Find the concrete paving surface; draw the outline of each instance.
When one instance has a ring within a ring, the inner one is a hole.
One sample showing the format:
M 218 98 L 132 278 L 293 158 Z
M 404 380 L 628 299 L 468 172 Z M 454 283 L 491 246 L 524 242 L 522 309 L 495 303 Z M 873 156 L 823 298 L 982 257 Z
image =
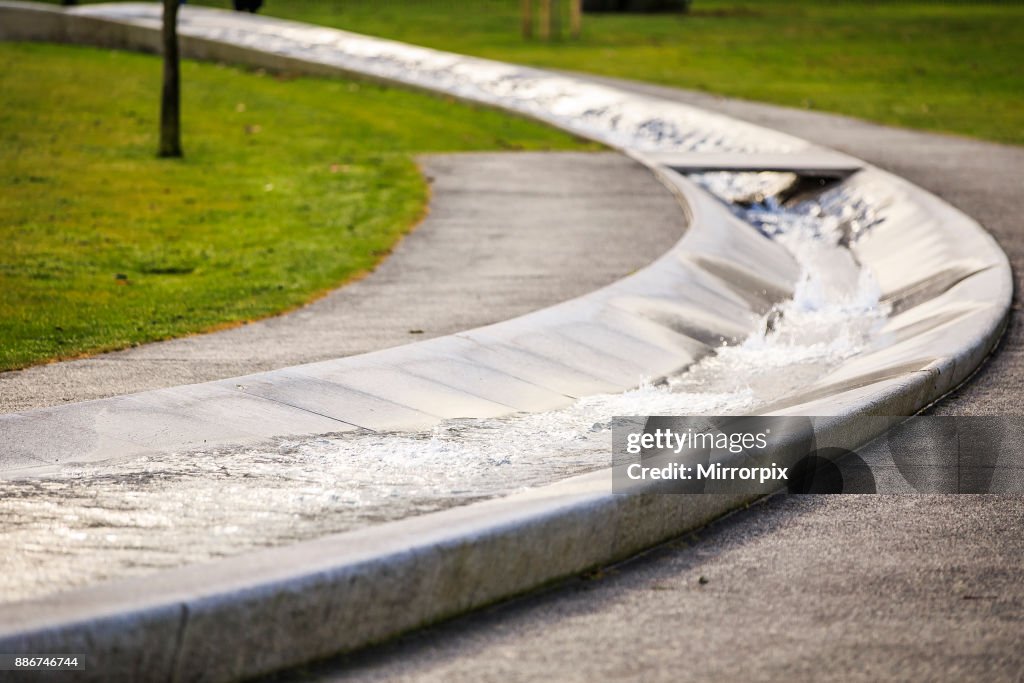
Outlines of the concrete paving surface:
M 609 571 L 424 631 L 356 656 L 281 675 L 274 680 L 500 681 L 863 680 L 1024 681 L 1024 498 L 1007 496 L 795 496 L 776 498 Z M 595 79 L 631 90 L 667 97 L 787 132 L 864 159 L 924 187 L 974 217 L 995 236 L 1011 260 L 1019 288 L 1024 256 L 1019 196 L 1024 149 L 962 138 L 889 128 L 844 117 L 754 103 L 612 79 Z M 1019 414 L 1024 382 L 1024 327 L 1015 314 L 999 351 L 968 384 L 932 408 L 937 414 Z
M 685 217 L 674 197 L 641 165 L 614 153 L 475 153 L 422 157 L 419 162 L 433 185 L 429 215 L 372 274 L 294 312 L 218 333 L 188 337 L 68 362 L 0 374 L 0 412 L 10 412 L 237 376 L 260 371 L 352 355 L 449 334 L 518 316 L 595 290 L 647 265 L 668 250 L 685 232 Z

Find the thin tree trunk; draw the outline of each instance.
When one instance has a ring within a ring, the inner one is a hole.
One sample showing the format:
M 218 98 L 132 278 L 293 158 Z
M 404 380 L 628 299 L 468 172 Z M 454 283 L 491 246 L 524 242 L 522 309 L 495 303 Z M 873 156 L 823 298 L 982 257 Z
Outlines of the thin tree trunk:
M 570 27 L 572 38 L 579 38 L 581 34 L 582 14 L 582 0 L 570 0 Z
M 539 15 L 538 20 L 540 37 L 544 40 L 550 40 L 550 30 L 551 4 L 552 0 L 540 0 Z
M 163 80 L 161 104 L 160 136 L 159 157 L 182 157 L 180 121 L 180 71 L 177 29 L 177 19 L 179 0 L 163 0 L 163 23 L 162 32 L 163 54 Z
M 533 34 L 533 6 L 534 0 L 521 0 L 522 16 L 522 22 L 521 27 L 523 38 L 528 39 L 532 38 Z

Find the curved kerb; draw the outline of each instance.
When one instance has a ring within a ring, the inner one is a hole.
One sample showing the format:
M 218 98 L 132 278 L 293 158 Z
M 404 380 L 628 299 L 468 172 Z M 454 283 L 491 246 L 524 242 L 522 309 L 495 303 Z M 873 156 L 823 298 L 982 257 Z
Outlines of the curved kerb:
M 0 416 L 0 477 L 42 475 L 61 463 L 139 456 L 151 452 L 259 442 L 272 437 L 366 429 L 419 429 L 450 417 L 479 417 L 558 408 L 585 394 L 628 390 L 640 380 L 676 372 L 711 352 L 720 339 L 741 339 L 753 333 L 759 316 L 791 295 L 799 271 L 787 252 L 741 222 L 673 169 L 775 169 L 841 176 L 847 192 L 871 204 L 880 222 L 851 246 L 859 261 L 872 269 L 893 312 L 883 329 L 887 342 L 849 359 L 795 398 L 770 407 L 771 414 L 830 416 L 831 430 L 817 434 L 819 444 L 853 448 L 876 435 L 864 415 L 911 415 L 964 381 L 994 347 L 1007 318 L 1013 286 L 1005 254 L 972 219 L 919 188 L 867 164 L 795 138 L 674 103 L 631 95 L 563 76 L 277 20 L 187 7 L 181 21 L 183 55 L 295 72 L 358 75 L 430 90 L 514 111 L 610 145 L 646 164 L 680 198 L 690 229 L 674 248 L 642 271 L 586 296 L 509 321 L 396 349 L 216 382 Z M 626 556 L 710 521 L 754 496 L 612 495 L 610 471 L 600 471 L 507 497 L 211 563 L 103 584 L 38 600 L 0 606 L 0 652 L 88 652 L 83 680 L 235 680 L 357 648 Z M 152 51 L 157 49 L 157 5 L 127 3 L 62 10 L 28 3 L 0 2 L 0 39 L 67 42 Z

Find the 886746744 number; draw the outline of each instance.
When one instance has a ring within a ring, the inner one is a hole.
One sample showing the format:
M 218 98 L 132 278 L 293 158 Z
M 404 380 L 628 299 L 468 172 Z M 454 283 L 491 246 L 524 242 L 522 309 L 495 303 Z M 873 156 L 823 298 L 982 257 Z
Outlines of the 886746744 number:
M 43 671 L 76 670 L 84 670 L 85 659 L 83 655 L 17 654 L 0 654 L 0 671 L 15 671 L 20 670 Z

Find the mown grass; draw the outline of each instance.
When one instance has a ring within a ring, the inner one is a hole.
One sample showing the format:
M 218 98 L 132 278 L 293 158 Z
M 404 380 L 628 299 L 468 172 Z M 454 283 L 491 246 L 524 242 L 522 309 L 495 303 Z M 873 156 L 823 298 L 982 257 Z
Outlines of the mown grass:
M 426 95 L 345 80 L 282 79 L 209 64 L 183 63 L 184 160 L 155 159 L 160 63 L 154 56 L 46 45 L 0 44 L 0 363 L 0 370 L 162 339 L 254 319 L 294 307 L 372 267 L 422 215 L 429 191 L 411 156 L 416 153 L 471 150 L 592 148 L 589 144 L 528 121 Z
M 1017 0 L 997 2 L 917 0 L 695 0 L 690 15 L 586 15 L 582 40 L 553 43 L 524 42 L 518 34 L 518 0 L 266 0 L 264 13 L 393 38 L 443 49 L 534 65 L 562 68 L 643 80 L 781 104 L 830 111 L 901 126 L 957 133 L 1016 144 L 1024 143 L 1024 6 Z M 199 4 L 228 7 L 227 0 L 199 0 Z

